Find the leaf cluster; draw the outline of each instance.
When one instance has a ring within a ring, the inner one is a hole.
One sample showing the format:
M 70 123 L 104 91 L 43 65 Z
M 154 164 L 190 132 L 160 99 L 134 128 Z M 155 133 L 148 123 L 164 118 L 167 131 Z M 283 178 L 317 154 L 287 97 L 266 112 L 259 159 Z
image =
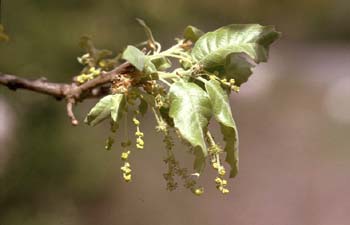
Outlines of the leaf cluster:
M 155 117 L 157 131 L 164 133 L 165 137 L 169 137 L 172 130 L 176 132 L 178 136 L 189 148 L 195 156 L 194 165 L 194 173 L 190 175 L 180 175 L 187 179 L 186 184 L 190 183 L 187 178 L 199 176 L 208 162 L 219 172 L 216 181 L 218 189 L 223 193 L 227 193 L 225 175 L 225 168 L 220 159 L 221 154 L 226 155 L 226 161 L 230 166 L 230 178 L 235 177 L 238 172 L 238 131 L 232 115 L 229 98 L 231 91 L 238 92 L 241 85 L 247 81 L 252 72 L 252 68 L 262 62 L 266 62 L 268 58 L 269 47 L 281 35 L 271 26 L 263 26 L 256 24 L 234 24 L 222 27 L 214 31 L 206 33 L 195 27 L 189 26 L 185 29 L 182 38 L 176 39 L 177 43 L 165 50 L 154 38 L 150 29 L 142 20 L 138 22 L 144 27 L 148 40 L 137 45 L 128 45 L 118 57 L 110 58 L 111 52 L 104 50 L 97 50 L 89 39 L 83 39 L 83 45 L 87 53 L 79 60 L 87 66 L 81 73 L 91 72 L 92 67 L 99 72 L 109 70 L 119 61 L 127 61 L 135 68 L 132 73 L 116 75 L 115 81 L 111 83 L 110 94 L 104 97 L 91 109 L 84 121 L 89 125 L 94 126 L 108 118 L 111 123 L 111 129 L 114 133 L 124 115 L 127 122 L 127 111 L 134 111 L 134 122 L 140 135 L 139 124 L 135 124 L 135 119 L 150 109 Z M 219 146 L 208 129 L 212 117 L 220 126 L 225 146 Z M 177 167 L 171 144 L 165 142 L 173 163 L 171 168 Z M 190 185 L 191 190 L 196 194 L 201 194 L 203 189 Z M 114 62 L 107 66 L 102 62 Z M 138 137 L 137 146 L 141 137 L 136 135 Z M 83 78 L 80 83 L 87 82 Z M 97 77 L 100 73 L 95 73 Z

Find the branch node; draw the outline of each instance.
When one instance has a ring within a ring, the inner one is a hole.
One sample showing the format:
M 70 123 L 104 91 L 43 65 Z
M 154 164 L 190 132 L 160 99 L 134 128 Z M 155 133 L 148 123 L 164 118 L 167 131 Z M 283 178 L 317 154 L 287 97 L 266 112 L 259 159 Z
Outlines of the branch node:
M 75 116 L 73 111 L 73 107 L 75 103 L 75 99 L 73 98 L 68 98 L 67 101 L 67 105 L 66 110 L 67 108 L 67 114 L 70 119 L 71 119 L 71 123 L 73 126 L 77 126 L 79 123 Z

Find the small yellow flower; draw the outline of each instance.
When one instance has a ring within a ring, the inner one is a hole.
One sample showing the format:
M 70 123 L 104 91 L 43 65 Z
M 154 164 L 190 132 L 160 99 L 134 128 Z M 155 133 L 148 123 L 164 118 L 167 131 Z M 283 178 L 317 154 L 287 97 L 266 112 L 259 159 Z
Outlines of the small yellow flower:
M 237 94 L 240 90 L 240 87 L 234 85 L 234 86 L 231 87 L 233 91 L 237 92 Z
M 216 78 L 216 76 L 215 75 L 211 75 L 209 76 L 210 80 L 215 80 Z
M 123 177 L 126 182 L 130 182 L 131 180 L 131 174 L 125 174 L 124 172 Z
M 130 174 L 132 170 L 130 168 L 126 167 L 122 167 L 121 170 L 126 174 Z
M 204 188 L 198 188 L 194 190 L 194 194 L 198 196 L 202 195 L 204 192 Z
M 128 152 L 122 152 L 121 157 L 122 160 L 127 160 L 129 156 L 130 152 L 131 151 L 126 151 Z
M 136 126 L 138 126 L 140 124 L 139 120 L 138 120 L 135 118 L 133 118 L 133 121 Z
M 135 135 L 139 137 L 143 137 L 145 135 L 143 134 L 145 133 L 139 131 L 135 132 Z
M 221 186 L 222 182 L 222 179 L 218 177 L 216 177 L 215 182 L 215 183 L 219 185 L 220 184 Z
M 139 149 L 144 149 L 144 146 L 142 145 L 136 144 L 136 147 Z
M 228 194 L 229 192 L 229 190 L 225 188 L 223 188 L 221 192 L 224 194 Z
M 125 161 L 124 166 L 121 167 L 121 171 L 123 171 L 123 173 L 128 174 L 130 174 L 132 170 L 130 169 L 130 165 L 127 161 L 126 163 Z
M 222 176 L 223 176 L 227 173 L 226 172 L 224 167 L 220 167 L 218 171 L 218 173 Z
M 77 81 L 80 83 L 82 83 L 87 82 L 85 81 L 89 78 L 88 77 L 86 74 L 82 74 L 77 77 Z
M 78 78 L 77 76 L 77 81 L 80 83 L 84 83 L 84 82 L 80 76 Z
M 136 142 L 138 142 L 136 143 L 142 146 L 144 146 L 144 142 L 141 138 L 137 138 Z

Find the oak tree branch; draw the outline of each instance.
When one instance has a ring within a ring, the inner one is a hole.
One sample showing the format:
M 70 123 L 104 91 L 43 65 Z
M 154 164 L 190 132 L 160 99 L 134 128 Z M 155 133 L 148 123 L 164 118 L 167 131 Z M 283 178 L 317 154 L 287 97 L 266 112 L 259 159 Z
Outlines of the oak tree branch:
M 80 85 L 75 81 L 71 83 L 58 83 L 48 82 L 45 78 L 41 78 L 34 80 L 26 79 L 15 75 L 5 74 L 0 72 L 0 84 L 7 87 L 12 90 L 23 89 L 51 96 L 58 100 L 65 99 L 67 103 L 66 109 L 68 117 L 70 118 L 73 125 L 77 125 L 78 122 L 74 115 L 73 111 L 73 107 L 78 101 L 80 102 L 87 98 L 98 97 L 108 94 L 109 90 L 109 86 L 104 86 L 112 81 L 119 75 L 131 72 L 135 69 L 133 67 L 130 63 L 126 62 L 108 72 L 104 72 L 95 78 L 84 83 Z

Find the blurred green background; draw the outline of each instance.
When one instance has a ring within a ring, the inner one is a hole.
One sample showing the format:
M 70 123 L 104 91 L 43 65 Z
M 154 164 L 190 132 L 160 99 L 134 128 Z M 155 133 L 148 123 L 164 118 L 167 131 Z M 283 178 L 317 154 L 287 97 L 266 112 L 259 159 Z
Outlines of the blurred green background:
M 283 33 L 283 37 L 272 46 L 269 63 L 258 66 L 247 84 L 241 87 L 241 93 L 232 95 L 232 110 L 240 131 L 241 168 L 238 178 L 230 181 L 231 195 L 223 196 L 215 190 L 214 183 L 215 172 L 208 168 L 200 181 L 205 187 L 205 194 L 199 198 L 183 188 L 170 192 L 166 191 L 162 175 L 166 169 L 162 161 L 165 152 L 161 142 L 161 135 L 154 132 L 154 120 L 148 114 L 142 127 L 146 135 L 146 149 L 131 156 L 134 178 L 132 183 L 124 184 L 120 172 L 119 147 L 110 152 L 104 151 L 104 141 L 108 134 L 108 126 L 102 125 L 93 129 L 83 125 L 73 128 L 66 117 L 63 102 L 57 102 L 49 97 L 23 91 L 13 92 L 0 86 L 0 225 L 48 225 L 144 224 L 243 225 L 300 224 L 311 225 L 348 224 L 350 203 L 350 164 L 350 76 L 349 72 L 350 56 L 350 2 L 346 0 L 305 0 L 283 1 L 272 0 L 162 1 L 63 0 L 57 1 L 31 0 L 2 0 L 2 22 L 11 38 L 9 43 L 0 43 L 0 71 L 29 78 L 45 76 L 51 81 L 67 82 L 82 69 L 75 58 L 83 53 L 78 45 L 80 36 L 89 34 L 98 47 L 119 51 L 128 44 L 137 43 L 145 39 L 143 31 L 135 21 L 136 17 L 142 18 L 152 27 L 155 36 L 165 47 L 170 46 L 188 24 L 194 25 L 206 31 L 231 23 L 255 23 L 276 25 L 277 29 Z M 91 99 L 76 107 L 78 117 L 81 121 L 95 101 Z M 175 153 L 191 168 L 193 158 L 185 152 L 185 147 L 178 145 Z

